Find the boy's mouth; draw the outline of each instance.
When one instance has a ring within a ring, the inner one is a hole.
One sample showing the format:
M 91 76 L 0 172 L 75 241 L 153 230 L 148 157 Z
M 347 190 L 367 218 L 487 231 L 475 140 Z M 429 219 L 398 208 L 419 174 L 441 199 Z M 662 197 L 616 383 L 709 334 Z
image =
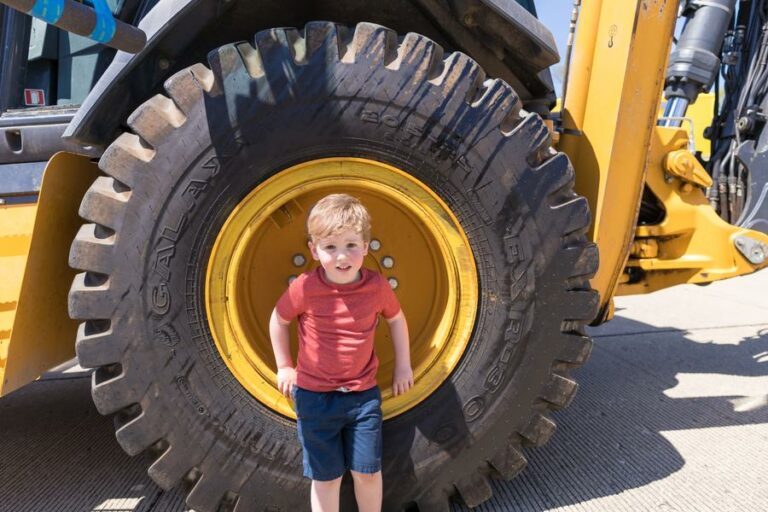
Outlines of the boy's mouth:
M 348 270 L 351 269 L 351 265 L 349 266 L 337 266 L 336 269 L 343 272 Z

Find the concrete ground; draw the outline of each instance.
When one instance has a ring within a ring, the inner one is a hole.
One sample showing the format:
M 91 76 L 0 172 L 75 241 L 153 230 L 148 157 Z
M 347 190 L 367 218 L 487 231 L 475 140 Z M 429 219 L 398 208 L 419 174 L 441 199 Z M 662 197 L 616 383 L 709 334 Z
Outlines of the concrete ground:
M 547 447 L 528 451 L 529 467 L 513 482 L 494 481 L 494 497 L 477 511 L 768 511 L 768 270 L 755 275 L 702 287 L 682 286 L 649 295 L 617 299 L 617 318 L 592 332 L 595 342 L 592 357 L 585 367 L 573 373 L 581 386 L 571 407 L 554 415 L 559 429 Z M 115 442 L 111 419 L 101 417 L 91 405 L 88 374 L 74 368 L 50 372 L 42 379 L 0 400 L 0 512 L 52 511 L 151 512 L 186 511 L 180 491 L 162 492 L 146 475 L 147 457 L 127 457 Z

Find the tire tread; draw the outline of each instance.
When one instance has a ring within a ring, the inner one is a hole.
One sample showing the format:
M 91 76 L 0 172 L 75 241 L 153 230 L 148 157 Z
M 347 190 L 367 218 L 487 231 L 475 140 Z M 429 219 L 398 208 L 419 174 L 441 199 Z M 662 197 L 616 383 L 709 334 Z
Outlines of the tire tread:
M 486 80 L 485 72 L 472 58 L 458 51 L 445 55 L 440 45 L 418 34 L 408 33 L 398 42 L 395 31 L 370 23 L 358 23 L 353 30 L 328 22 L 310 22 L 301 33 L 295 29 L 275 29 L 258 32 L 252 41 L 226 45 L 209 54 L 209 67 L 199 63 L 178 72 L 164 82 L 166 95 L 156 95 L 145 102 L 127 120 L 132 133 L 122 133 L 103 155 L 98 166 L 109 175 L 99 178 L 87 192 L 80 207 L 81 216 L 90 222 L 81 228 L 70 252 L 70 264 L 83 272 L 73 282 L 69 299 L 72 318 L 87 320 L 113 319 L 118 299 L 110 287 L 114 263 L 111 256 L 132 194 L 149 182 L 147 176 L 160 147 L 201 110 L 206 98 L 222 94 L 228 86 L 227 77 L 251 79 L 250 87 L 260 88 L 274 61 L 301 68 L 318 59 L 344 64 L 361 62 L 393 72 L 408 72 L 409 84 L 434 86 L 433 90 L 463 108 L 486 115 L 510 144 L 519 144 L 528 165 L 534 168 L 536 183 L 524 184 L 549 205 L 549 215 L 563 221 L 561 255 L 573 264 L 563 279 L 572 304 L 561 326 L 564 346 L 552 368 L 549 381 L 539 393 L 540 409 L 519 432 L 509 432 L 506 444 L 469 474 L 455 478 L 452 490 L 471 508 L 492 497 L 488 474 L 512 479 L 528 464 L 520 446 L 541 446 L 550 438 L 556 426 L 546 413 L 569 405 L 578 386 L 565 373 L 586 361 L 592 341 L 578 331 L 597 309 L 597 297 L 586 282 L 597 270 L 597 249 L 585 237 L 590 220 L 587 202 L 573 193 L 574 173 L 565 155 L 552 152 L 550 131 L 538 115 L 525 112 L 516 91 L 500 79 Z M 122 411 L 116 435 L 122 447 L 131 455 L 156 447 L 163 451 L 148 470 L 151 477 L 165 490 L 184 480 L 193 485 L 187 504 L 204 510 L 214 510 L 223 499 L 234 496 L 226 484 L 205 473 L 206 452 L 202 447 L 192 456 L 184 456 L 180 440 L 151 433 L 160 430 L 154 419 L 158 414 L 146 400 L 151 384 L 131 373 L 131 367 L 113 376 L 115 364 L 121 363 L 126 349 L 110 329 L 86 335 L 84 322 L 78 335 L 77 350 L 84 363 L 96 367 L 93 386 L 94 401 L 102 415 Z M 535 291 L 535 255 L 529 254 L 509 290 L 515 300 L 528 300 Z M 416 500 L 422 510 L 448 509 L 447 493 L 434 489 Z M 245 492 L 233 503 L 236 511 L 253 502 Z M 110 238 L 98 239 L 97 230 L 114 231 Z M 99 286 L 87 285 L 87 276 L 105 281 Z

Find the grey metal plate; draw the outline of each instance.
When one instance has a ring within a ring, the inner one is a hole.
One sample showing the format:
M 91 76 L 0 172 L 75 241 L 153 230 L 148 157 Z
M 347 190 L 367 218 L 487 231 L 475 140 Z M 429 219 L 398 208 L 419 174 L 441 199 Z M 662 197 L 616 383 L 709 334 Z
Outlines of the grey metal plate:
M 28 163 L 22 163 L 0 164 L 0 197 L 11 195 L 28 195 L 35 194 L 39 192 L 42 180 L 42 176 L 47 162 L 30 162 Z

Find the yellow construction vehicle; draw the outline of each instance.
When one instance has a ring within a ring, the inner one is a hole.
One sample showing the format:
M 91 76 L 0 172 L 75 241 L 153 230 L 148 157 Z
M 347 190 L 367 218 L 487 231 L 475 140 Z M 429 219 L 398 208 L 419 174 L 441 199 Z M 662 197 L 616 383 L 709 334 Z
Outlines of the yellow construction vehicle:
M 490 477 L 512 478 L 526 466 L 525 448 L 545 444 L 556 429 L 549 412 L 569 404 L 578 385 L 567 374 L 586 360 L 592 346 L 584 325 L 610 320 L 614 295 L 645 293 L 682 283 L 704 283 L 753 272 L 766 266 L 768 220 L 765 109 L 768 85 L 764 0 L 591 0 L 575 4 L 575 42 L 569 51 L 562 112 L 551 114 L 556 99 L 549 68 L 560 59 L 552 35 L 537 19 L 533 2 L 502 0 L 399 0 L 377 3 L 349 0 L 144 0 L 79 3 L 69 0 L 0 0 L 46 21 L 3 7 L 0 89 L 0 394 L 10 393 L 76 353 L 82 366 L 93 369 L 92 395 L 99 412 L 114 415 L 117 440 L 128 454 L 152 453 L 149 475 L 163 488 L 188 485 L 187 505 L 199 511 L 301 510 L 308 502 L 292 404 L 279 393 L 268 331 L 269 312 L 291 278 L 313 267 L 303 230 L 307 208 L 326 193 L 344 191 L 360 197 L 373 214 L 373 237 L 365 265 L 387 276 L 410 322 L 415 388 L 395 398 L 389 390 L 394 359 L 387 332 L 378 332 L 379 383 L 383 391 L 385 510 L 445 510 L 453 497 L 473 507 L 491 497 Z M 706 133 L 708 148 L 695 147 L 687 106 L 714 87 Z M 673 44 L 677 21 L 684 29 Z

